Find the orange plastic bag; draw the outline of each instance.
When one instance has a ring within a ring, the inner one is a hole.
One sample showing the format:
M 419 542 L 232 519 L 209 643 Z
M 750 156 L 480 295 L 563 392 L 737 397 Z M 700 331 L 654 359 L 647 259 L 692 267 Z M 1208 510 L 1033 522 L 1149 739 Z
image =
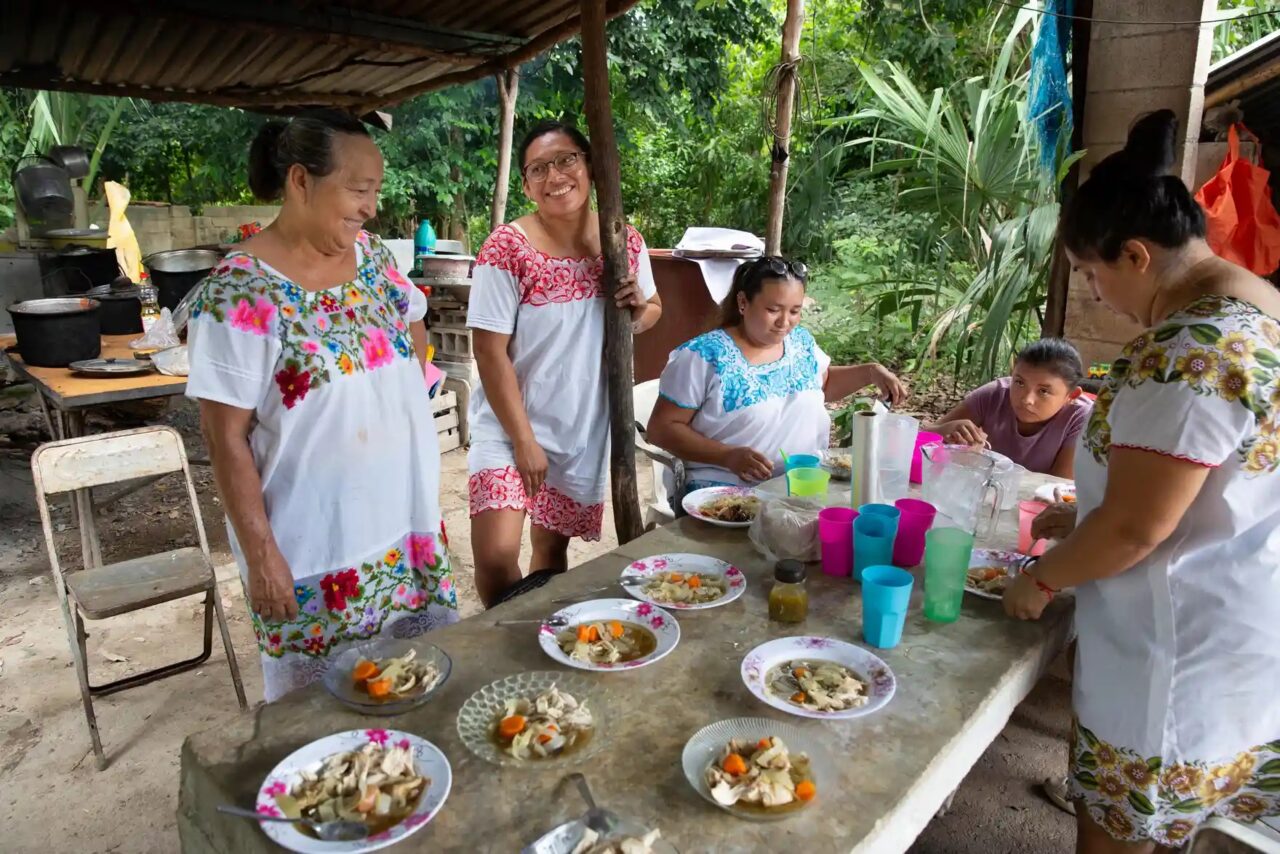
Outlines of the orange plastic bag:
M 1280 267 L 1280 215 L 1273 206 L 1268 171 L 1252 160 L 1240 158 L 1239 130 L 1249 131 L 1242 125 L 1234 125 L 1228 130 L 1229 151 L 1219 170 L 1196 194 L 1196 199 L 1205 210 L 1207 222 L 1207 241 L 1216 254 L 1259 275 L 1268 275 Z

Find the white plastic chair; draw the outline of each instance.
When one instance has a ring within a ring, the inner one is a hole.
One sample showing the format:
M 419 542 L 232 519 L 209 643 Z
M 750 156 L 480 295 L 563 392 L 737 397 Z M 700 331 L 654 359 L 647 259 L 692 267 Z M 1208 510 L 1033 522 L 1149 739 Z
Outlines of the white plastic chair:
M 156 426 L 56 441 L 41 445 L 31 458 L 39 514 L 80 687 L 87 723 L 99 770 L 107 767 L 92 703 L 94 697 L 113 693 L 198 667 L 208 659 L 212 651 L 212 623 L 216 616 L 240 708 L 248 708 L 237 664 L 216 584 L 215 573 L 181 435 L 171 427 Z M 184 478 L 198 536 L 199 548 L 184 548 L 96 567 L 97 557 L 87 558 L 84 570 L 65 574 L 56 550 L 47 497 L 57 494 L 180 472 Z M 198 656 L 100 685 L 90 684 L 87 662 L 85 620 L 104 619 L 203 592 L 205 611 L 203 650 Z
M 647 425 L 658 399 L 659 380 L 651 380 L 634 386 L 633 401 L 637 448 L 651 461 L 653 489 L 645 507 L 645 529 L 674 520 L 678 514 L 672 510 L 670 495 L 682 496 L 685 480 L 684 462 L 646 440 Z
M 1264 854 L 1280 854 L 1280 830 L 1268 821 L 1275 822 L 1274 818 L 1246 824 L 1221 816 L 1213 816 L 1199 825 L 1187 848 L 1186 854 L 1235 854 L 1235 852 L 1254 851 Z

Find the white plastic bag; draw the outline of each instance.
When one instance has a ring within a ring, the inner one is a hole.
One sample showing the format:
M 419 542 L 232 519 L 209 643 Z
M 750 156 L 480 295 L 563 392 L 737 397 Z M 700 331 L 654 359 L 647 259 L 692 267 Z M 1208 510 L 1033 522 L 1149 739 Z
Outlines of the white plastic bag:
M 750 526 L 749 537 L 754 546 L 769 561 L 790 559 L 808 562 L 819 560 L 821 555 L 818 534 L 818 514 L 824 505 L 809 498 L 787 497 L 767 500 Z
M 189 372 L 189 366 L 188 349 L 186 344 L 152 353 L 151 360 L 155 366 L 161 373 L 171 376 L 187 376 Z
M 172 317 L 168 308 L 161 308 L 160 316 L 144 334 L 142 337 L 130 341 L 130 347 L 139 350 L 161 350 L 179 346 L 181 342 L 175 329 Z

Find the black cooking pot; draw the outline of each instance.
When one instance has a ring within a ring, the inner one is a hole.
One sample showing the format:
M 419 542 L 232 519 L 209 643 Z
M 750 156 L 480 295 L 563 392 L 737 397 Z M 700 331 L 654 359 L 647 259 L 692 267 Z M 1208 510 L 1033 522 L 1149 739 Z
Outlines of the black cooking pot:
M 101 352 L 100 305 L 98 301 L 84 298 L 45 298 L 24 301 L 10 305 L 8 310 L 12 318 L 17 340 L 17 348 L 25 364 L 40 367 L 64 367 L 75 361 L 97 358 Z
M 45 274 L 47 283 L 46 294 L 81 294 L 92 288 L 110 283 L 121 274 L 115 250 L 81 246 L 71 246 L 58 252 L 47 259 L 46 268 L 49 272 Z
M 119 335 L 140 333 L 144 331 L 141 315 L 141 296 L 138 288 L 120 290 L 114 290 L 104 294 L 93 294 L 93 299 L 101 303 L 100 316 L 101 335 Z
M 181 300 L 197 283 L 208 275 L 220 260 L 219 252 L 203 249 L 186 249 L 160 252 L 148 256 L 142 260 L 149 272 L 152 281 L 157 288 L 159 306 L 174 311 Z

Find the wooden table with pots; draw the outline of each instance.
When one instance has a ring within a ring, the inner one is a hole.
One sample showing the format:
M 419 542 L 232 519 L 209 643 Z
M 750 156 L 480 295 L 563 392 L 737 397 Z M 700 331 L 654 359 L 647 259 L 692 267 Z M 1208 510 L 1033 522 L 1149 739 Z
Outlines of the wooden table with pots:
M 1038 622 L 1008 619 L 1000 603 L 966 595 L 960 619 L 950 624 L 927 622 L 921 612 L 923 569 L 914 569 L 916 582 L 901 644 L 890 650 L 871 650 L 889 664 L 897 680 L 896 693 L 884 708 L 854 720 L 818 721 L 789 716 L 754 699 L 739 675 L 744 656 L 772 638 L 811 635 L 841 639 L 863 647 L 857 585 L 849 578 L 826 577 L 812 564 L 807 581 L 811 605 L 805 623 L 789 627 L 768 621 L 767 598 L 774 568 L 752 547 L 745 530 L 726 530 L 686 517 L 644 535 L 508 603 L 425 636 L 453 660 L 452 675 L 427 703 L 398 717 L 366 717 L 340 704 L 318 683 L 188 738 L 182 749 L 179 820 L 182 849 L 189 853 L 279 851 L 254 823 L 218 814 L 219 803 L 252 807 L 259 788 L 278 761 L 314 739 L 347 730 L 400 729 L 431 740 L 452 764 L 452 790 L 440 811 L 420 832 L 396 844 L 396 851 L 514 852 L 583 811 L 581 799 L 563 779 L 570 769 L 585 773 L 601 806 L 655 827 L 682 852 L 904 852 L 954 791 L 1069 639 L 1073 608 L 1071 596 L 1058 597 Z M 729 561 L 748 577 L 745 595 L 718 608 L 676 612 L 681 641 L 667 656 L 650 665 L 611 674 L 589 674 L 602 712 L 604 745 L 577 765 L 514 767 L 492 765 L 469 752 L 458 733 L 458 710 L 475 691 L 499 678 L 524 671 L 567 671 L 541 651 L 536 625 L 494 627 L 496 619 L 542 618 L 556 611 L 565 597 L 625 597 L 618 575 L 634 561 L 673 551 L 700 553 Z M 834 772 L 809 808 L 778 822 L 746 822 L 714 807 L 693 791 L 682 772 L 681 751 L 689 738 L 709 723 L 742 716 L 764 718 L 800 727 L 823 745 Z M 1012 550 L 1017 539 L 1017 513 L 1004 512 L 994 537 L 978 542 L 982 547 Z M 1026 477 L 1020 491 L 1027 496 L 1051 477 Z
M 156 372 L 116 377 L 83 376 L 65 368 L 39 367 L 26 364 L 19 353 L 7 349 L 16 343 L 16 336 L 0 336 L 0 348 L 14 373 L 34 386 L 54 438 L 69 438 L 84 435 L 87 411 L 90 407 L 185 394 L 186 378 L 169 376 Z M 82 555 L 85 567 L 101 565 L 101 553 L 94 517 L 92 495 L 86 490 L 75 492 L 74 501 L 81 538 Z M 128 343 L 138 335 L 102 336 L 101 358 L 132 358 L 134 352 Z

